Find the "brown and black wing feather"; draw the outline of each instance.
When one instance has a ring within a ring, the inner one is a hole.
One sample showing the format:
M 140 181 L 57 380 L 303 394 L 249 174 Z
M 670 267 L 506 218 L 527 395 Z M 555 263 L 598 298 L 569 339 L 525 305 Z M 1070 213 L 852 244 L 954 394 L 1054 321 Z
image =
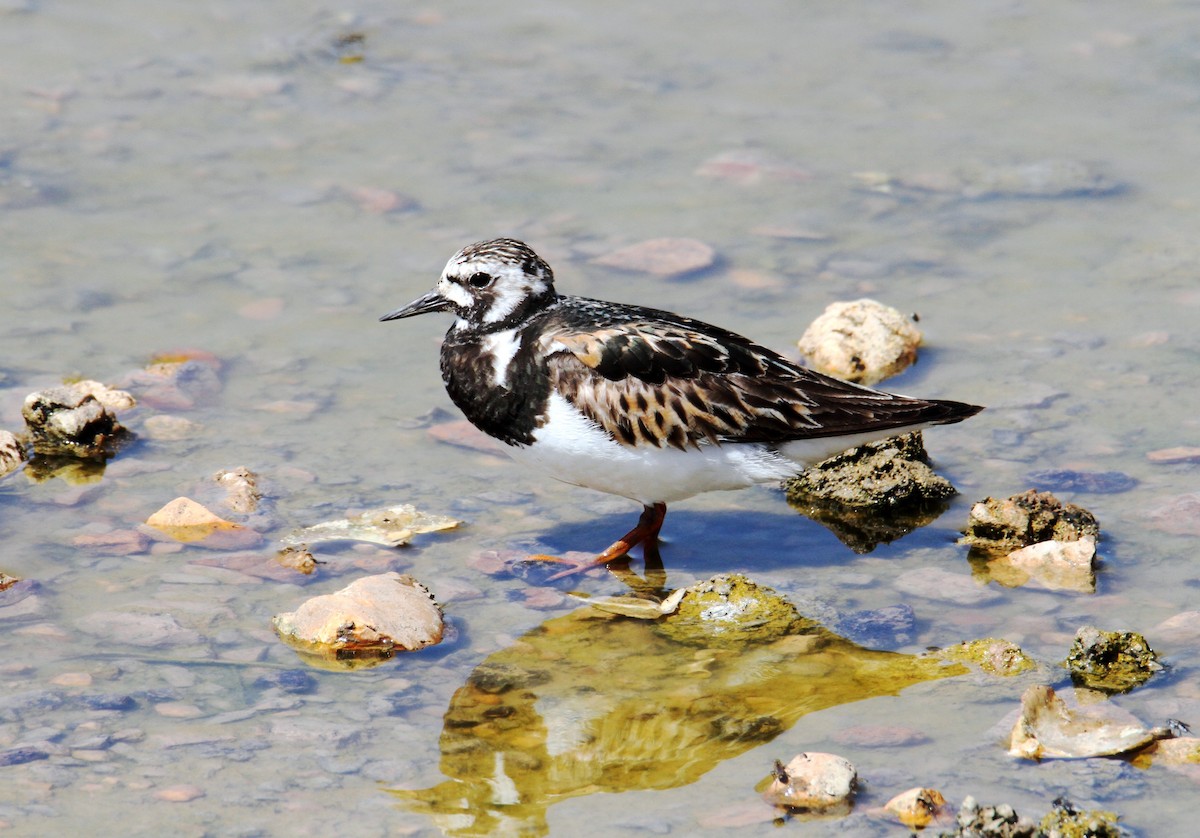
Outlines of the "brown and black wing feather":
M 631 445 L 669 446 L 683 449 L 704 442 L 744 442 L 780 444 L 796 440 L 958 422 L 982 409 L 963 403 L 898 396 L 843 382 L 801 367 L 737 334 L 668 312 L 571 297 L 570 304 L 548 311 L 540 341 L 552 387 L 615 438 Z

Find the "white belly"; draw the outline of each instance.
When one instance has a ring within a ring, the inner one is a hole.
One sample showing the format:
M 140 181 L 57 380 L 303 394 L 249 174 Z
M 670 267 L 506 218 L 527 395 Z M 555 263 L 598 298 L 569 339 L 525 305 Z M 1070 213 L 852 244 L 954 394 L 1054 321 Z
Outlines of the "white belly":
M 803 468 L 864 441 L 894 435 L 897 431 L 864 435 L 860 438 L 818 439 L 788 443 L 777 452 L 757 443 L 704 444 L 684 451 L 668 447 L 639 446 L 635 448 L 619 444 L 558 394 L 551 394 L 546 425 L 536 431 L 534 445 L 508 448 L 515 460 L 532 465 L 561 481 L 629 498 L 645 504 L 676 501 L 702 492 L 743 488 L 760 483 L 777 482 L 794 475 Z

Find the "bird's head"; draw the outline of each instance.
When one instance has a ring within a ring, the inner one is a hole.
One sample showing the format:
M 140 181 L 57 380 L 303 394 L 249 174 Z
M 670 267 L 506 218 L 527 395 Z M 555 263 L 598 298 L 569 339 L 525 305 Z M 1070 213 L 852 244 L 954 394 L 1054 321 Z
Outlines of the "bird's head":
M 454 329 L 490 332 L 511 328 L 520 323 L 533 312 L 556 300 L 551 267 L 527 245 L 515 239 L 502 238 L 472 244 L 462 249 L 449 260 L 434 290 L 408 304 L 383 316 L 382 322 L 433 312 L 451 311 L 458 317 Z

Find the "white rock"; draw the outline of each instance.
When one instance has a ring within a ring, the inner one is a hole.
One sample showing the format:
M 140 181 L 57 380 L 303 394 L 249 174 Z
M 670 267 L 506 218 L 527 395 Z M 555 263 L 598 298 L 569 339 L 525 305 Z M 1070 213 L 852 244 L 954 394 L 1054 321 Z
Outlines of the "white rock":
M 832 303 L 808 328 L 798 342 L 799 349 L 814 369 L 843 380 L 870 385 L 903 371 L 916 360 L 923 334 L 900 311 L 870 299 L 861 299 L 856 301 Z

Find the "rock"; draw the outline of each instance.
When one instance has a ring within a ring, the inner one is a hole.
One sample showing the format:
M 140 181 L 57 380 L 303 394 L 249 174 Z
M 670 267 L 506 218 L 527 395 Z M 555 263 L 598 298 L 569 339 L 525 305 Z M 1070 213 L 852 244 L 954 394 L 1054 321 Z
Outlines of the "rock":
M 194 645 L 200 643 L 202 639 L 197 632 L 183 627 L 170 614 L 149 614 L 133 612 L 105 611 L 91 614 L 79 619 L 76 623 L 79 629 L 90 635 L 102 638 L 109 648 L 119 648 L 128 645 L 153 648 Z
M 155 797 L 160 800 L 168 802 L 190 802 L 205 796 L 205 792 L 200 787 L 189 784 L 182 784 L 166 787 L 155 792 Z
M 17 436 L 6 430 L 0 430 L 0 477 L 4 477 L 20 468 L 25 460 L 25 450 L 24 446 Z
M 1119 827 L 1117 814 L 1108 811 L 1096 810 L 1087 811 L 1078 809 L 1065 799 L 1059 798 L 1054 801 L 1052 810 L 1044 816 L 1039 825 L 1039 834 L 1052 838 L 1124 838 L 1127 833 Z
M 4 591 L 6 590 L 20 581 L 17 577 L 11 576 L 3 572 L 0 572 L 0 591 Z
M 100 555 L 130 555 L 144 552 L 150 547 L 150 539 L 143 533 L 136 530 L 115 530 L 107 533 L 79 535 L 73 538 L 71 543 L 75 546 Z
M 1063 469 L 1046 469 L 1032 472 L 1028 475 L 1029 481 L 1049 491 L 1070 491 L 1113 494 L 1128 491 L 1137 486 L 1138 480 L 1124 473 L 1117 471 L 1092 472 Z
M 33 448 L 36 453 L 48 456 L 64 456 L 85 459 L 104 460 L 114 455 L 120 443 L 128 437 L 128 432 L 102 403 L 92 395 L 64 386 L 30 394 L 24 401 L 22 413 L 31 432 Z
M 302 547 L 287 547 L 276 553 L 276 560 L 281 566 L 295 570 L 305 575 L 311 575 L 316 569 L 319 564 L 313 555 L 306 549 Z
M 999 638 L 986 638 L 973 641 L 967 641 L 942 649 L 938 654 L 942 659 L 973 664 L 990 674 L 1006 677 L 1016 675 L 1036 668 L 1036 663 L 1031 659 L 1015 644 Z
M 1143 635 L 1133 632 L 1117 632 L 1103 631 L 1093 626 L 1084 626 L 1078 630 L 1065 663 L 1075 684 L 1109 693 L 1124 693 L 1142 684 L 1164 668 Z
M 273 618 L 273 625 L 281 638 L 309 658 L 329 660 L 357 659 L 377 662 L 390 658 L 395 652 L 420 649 L 441 641 L 444 627 L 441 609 L 428 589 L 412 577 L 392 572 L 385 574 L 361 578 L 333 594 L 315 597 L 303 603 L 297 611 L 279 614 Z
M 946 801 L 943 795 L 935 789 L 916 787 L 896 795 L 884 805 L 884 809 L 897 817 L 904 825 L 917 829 L 924 829 L 936 819 L 942 818 L 946 812 Z
M 1089 535 L 1074 541 L 1043 541 L 1014 551 L 1005 556 L 988 561 L 987 568 L 992 579 L 1008 587 L 1019 587 L 1031 581 L 1048 590 L 1066 590 L 1087 593 L 1095 593 L 1094 563 L 1096 552 L 1095 539 Z
M 969 575 L 958 573 L 935 567 L 918 567 L 898 575 L 894 582 L 894 587 L 903 593 L 935 600 L 954 603 L 958 606 L 976 605 L 1000 599 L 1000 594 L 977 581 Z
M 1122 754 L 1148 744 L 1155 739 L 1155 733 L 1145 727 L 1131 714 L 1108 702 L 1091 706 L 1071 708 L 1048 685 L 1032 685 L 1022 695 L 1021 713 L 1011 732 L 1009 751 L 1010 755 L 1036 760 L 1047 758 L 1082 758 Z
M 71 383 L 69 387 L 82 395 L 90 395 L 96 398 L 106 409 L 115 413 L 132 409 L 137 405 L 135 398 L 127 391 L 111 388 L 95 380 L 82 380 Z
M 604 612 L 641 619 L 650 619 L 655 620 L 674 613 L 689 590 L 681 587 L 662 600 L 650 599 L 641 596 L 629 595 L 597 597 L 572 593 L 567 594 L 572 598 L 585 603 Z M 552 603 L 557 606 L 561 601 L 560 597 Z M 532 590 L 539 591 L 548 589 L 541 588 Z
M 1190 536 L 1200 535 L 1200 493 L 1189 493 L 1165 499 L 1156 507 L 1147 512 L 1148 525 L 1157 530 L 1171 534 Z
M 506 455 L 504 444 L 475 428 L 468 420 L 463 419 L 437 423 L 431 426 L 427 432 L 430 438 L 436 441 L 479 452 L 489 454 Z
M 313 543 L 335 540 L 358 540 L 394 547 L 408 543 L 414 535 L 453 529 L 461 525 L 460 521 L 448 517 L 423 513 L 408 503 L 394 506 L 369 510 L 360 514 L 321 523 L 294 531 L 281 539 L 281 543 L 290 546 L 302 546 Z
M 811 179 L 811 173 L 796 164 L 776 157 L 757 149 L 736 149 L 718 154 L 702 163 L 696 170 L 696 174 L 702 177 L 725 181 L 741 185 L 752 185 L 765 181 L 776 184 L 782 180 L 801 181 Z
M 799 349 L 814 369 L 846 381 L 872 385 L 900 372 L 915 362 L 922 335 L 909 318 L 892 308 L 870 299 L 861 299 L 856 301 L 832 303 L 808 328 L 798 342 Z
M 1076 541 L 1086 536 L 1099 537 L 1099 526 L 1094 516 L 1086 510 L 1073 504 L 1060 502 L 1052 493 L 1029 490 L 1004 500 L 989 497 L 975 504 L 971 509 L 967 528 L 961 541 L 986 553 L 1007 554 L 1024 547 L 1044 541 Z
M 1200 643 L 1200 611 L 1193 610 L 1178 613 L 1168 618 L 1154 628 L 1153 633 L 1160 642 L 1183 646 Z
M 217 472 L 213 479 L 226 490 L 227 494 L 224 504 L 234 511 L 243 514 L 249 514 L 256 511 L 261 495 L 258 485 L 258 476 L 243 466 L 230 470 L 222 470 Z
M 1057 199 L 1106 196 L 1120 192 L 1125 187 L 1109 177 L 1093 164 L 1073 159 L 1051 158 L 1022 164 L 1002 165 L 978 163 L 966 164 L 951 172 L 929 172 L 890 178 L 882 176 L 885 185 L 920 191 L 949 194 L 972 200 L 1021 199 Z
M 715 253 L 711 247 L 695 239 L 681 238 L 661 238 L 648 240 L 610 252 L 593 260 L 595 264 L 627 271 L 648 273 L 662 277 L 678 277 L 709 268 L 715 263 Z
M 1038 826 L 1031 821 L 1018 815 L 1010 805 L 1004 804 L 983 807 L 978 804 L 974 797 L 969 796 L 964 799 L 956 818 L 957 831 L 942 834 L 943 838 L 1035 838 L 1038 834 Z
M 798 810 L 816 810 L 826 813 L 849 813 L 857 783 L 857 774 L 853 765 L 842 757 L 827 753 L 812 752 L 798 754 L 785 766 L 776 760 L 773 779 L 763 796 L 765 800 L 775 806 Z
M 283 93 L 291 87 L 291 80 L 281 76 L 262 74 L 220 76 L 195 85 L 196 91 L 207 96 L 221 99 L 244 100 L 256 100 Z
M 910 643 L 916 628 L 916 619 L 912 607 L 906 604 L 899 604 L 878 609 L 853 612 L 839 618 L 835 627 L 837 633 L 858 644 L 870 648 L 892 648 Z
M 353 186 L 345 189 L 349 198 L 365 212 L 376 215 L 408 211 L 418 208 L 419 204 L 414 198 L 392 190 L 376 186 Z
M 1162 464 L 1170 464 L 1186 462 L 1200 462 L 1200 447 L 1192 446 L 1178 446 L 1149 452 L 1145 455 L 1150 462 Z
M 186 497 L 178 497 L 150 516 L 145 523 L 156 530 L 177 541 L 215 549 L 237 549 L 251 546 L 261 541 L 261 536 L 256 532 L 236 523 L 221 518 L 199 503 Z
M 829 505 L 878 512 L 935 503 L 951 497 L 957 492 L 948 481 L 934 473 L 930 467 L 920 431 L 861 445 L 836 455 L 808 469 L 785 483 L 788 501 L 798 508 L 813 505 Z
M 179 441 L 194 437 L 202 430 L 203 426 L 184 417 L 164 414 L 149 417 L 142 423 L 142 430 L 149 439 L 160 441 Z
M 1144 755 L 1148 764 L 1170 767 L 1183 767 L 1200 766 L 1200 738 L 1190 737 L 1181 737 L 1160 740 L 1155 743 L 1154 747 L 1139 755 L 1139 768 L 1141 759 Z
M 810 623 L 800 616 L 793 605 L 770 588 L 759 585 L 741 574 L 720 574 L 685 589 L 674 612 L 654 624 L 661 633 L 679 642 L 714 648 L 739 648 L 747 644 L 771 641 L 798 632 Z
M 158 356 L 143 370 L 137 371 L 124 377 L 118 385 L 136 392 L 140 402 L 160 410 L 182 410 L 191 409 L 200 404 L 210 403 L 219 395 L 222 388 L 219 374 L 222 363 L 210 353 L 198 350 L 185 350 L 180 352 Z

